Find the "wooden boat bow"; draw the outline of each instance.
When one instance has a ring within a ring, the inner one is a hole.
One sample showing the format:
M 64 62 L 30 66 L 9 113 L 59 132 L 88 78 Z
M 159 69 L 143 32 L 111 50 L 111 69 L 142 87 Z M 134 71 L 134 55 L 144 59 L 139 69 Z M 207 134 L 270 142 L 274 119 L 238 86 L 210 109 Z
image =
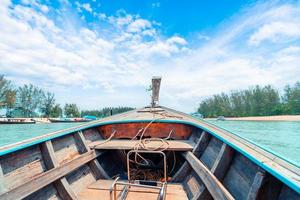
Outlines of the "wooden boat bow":
M 141 199 L 173 199 L 177 200 L 192 199 L 300 199 L 300 172 L 299 167 L 263 148 L 247 140 L 205 121 L 194 118 L 189 115 L 158 105 L 158 88 L 156 88 L 151 105 L 131 111 L 63 130 L 58 131 L 0 148 L 0 199 L 65 199 L 94 200 L 111 198 L 111 186 L 114 185 L 115 197 L 132 200 Z M 162 152 L 164 156 L 150 152 Z M 119 177 L 118 181 L 114 184 L 115 177 Z M 135 151 L 131 155 L 127 155 L 131 151 Z M 163 187 L 159 184 L 163 182 Z

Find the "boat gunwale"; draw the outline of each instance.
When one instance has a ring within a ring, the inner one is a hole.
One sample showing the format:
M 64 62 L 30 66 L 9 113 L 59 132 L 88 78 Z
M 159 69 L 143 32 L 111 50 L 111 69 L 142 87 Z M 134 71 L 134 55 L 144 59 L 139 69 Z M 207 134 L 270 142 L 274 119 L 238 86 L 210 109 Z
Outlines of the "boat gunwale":
M 145 123 L 153 121 L 148 119 L 140 119 L 138 120 L 124 120 L 100 121 L 92 122 L 88 124 L 85 124 L 54 132 L 50 133 L 46 135 L 40 136 L 33 138 L 17 143 L 0 147 L 0 156 L 2 156 L 32 146 L 54 139 L 67 135 L 71 134 L 77 131 L 93 128 L 99 126 L 111 124 L 134 123 Z M 289 179 L 281 173 L 275 170 L 264 163 L 256 159 L 255 157 L 244 150 L 237 145 L 232 143 L 218 134 L 207 128 L 201 125 L 194 122 L 188 121 L 181 119 L 180 120 L 174 119 L 159 119 L 154 121 L 157 123 L 177 123 L 189 125 L 200 128 L 228 145 L 249 159 L 256 164 L 261 167 L 284 183 L 295 191 L 300 194 L 300 185 Z M 208 125 L 213 126 L 226 134 L 226 132 L 242 139 L 256 146 L 262 150 L 266 151 L 273 154 L 274 156 L 279 158 L 287 162 L 292 165 L 292 163 L 283 159 L 269 151 L 250 141 L 223 128 L 218 127 L 218 126 L 203 120 L 195 119 L 197 118 L 191 118 L 203 123 L 207 123 Z M 268 158 L 269 157 L 265 155 L 261 152 L 257 152 L 255 148 L 254 150 L 258 153 Z M 239 141 L 245 145 L 244 141 Z M 295 166 L 299 168 L 296 164 Z

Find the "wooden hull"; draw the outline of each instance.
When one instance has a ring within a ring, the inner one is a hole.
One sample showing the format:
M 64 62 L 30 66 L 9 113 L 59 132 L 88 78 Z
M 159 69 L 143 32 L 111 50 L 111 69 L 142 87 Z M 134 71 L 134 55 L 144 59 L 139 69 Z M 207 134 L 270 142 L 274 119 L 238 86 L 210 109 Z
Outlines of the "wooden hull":
M 204 121 L 192 118 L 185 114 L 160 106 L 160 114 L 154 114 L 155 110 L 145 108 L 114 116 L 36 138 L 16 144 L 0 148 L 0 199 L 98 199 L 110 199 L 110 189 L 116 176 L 120 176 L 120 183 L 127 183 L 128 173 L 127 156 L 132 160 L 136 159 L 127 155 L 129 151 L 138 149 L 149 152 L 163 152 L 166 157 L 168 182 L 165 193 L 166 199 L 289 199 L 300 199 L 300 172 L 299 168 L 255 145 L 248 141 Z M 130 175 L 134 179 L 153 179 L 157 181 L 164 181 L 159 174 L 163 169 L 162 164 L 162 157 L 158 155 L 145 155 L 141 153 L 151 164 L 140 166 L 138 173 Z M 116 186 L 116 194 L 122 196 L 126 190 L 127 199 L 156 199 L 160 195 L 158 190 L 151 188 L 132 187 L 127 191 L 125 186 L 120 185 Z M 130 167 L 135 168 L 136 162 L 130 161 Z M 151 171 L 146 167 L 151 167 Z

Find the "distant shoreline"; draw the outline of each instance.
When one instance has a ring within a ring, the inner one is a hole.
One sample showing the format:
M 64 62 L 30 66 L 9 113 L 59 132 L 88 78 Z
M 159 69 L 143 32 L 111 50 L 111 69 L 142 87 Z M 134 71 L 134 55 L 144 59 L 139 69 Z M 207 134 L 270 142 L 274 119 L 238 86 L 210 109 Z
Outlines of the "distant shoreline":
M 225 117 L 225 120 L 234 121 L 299 121 L 300 123 L 300 115 L 277 115 L 275 116 L 261 116 L 243 117 Z M 217 118 L 206 118 L 204 119 L 213 120 L 217 120 Z

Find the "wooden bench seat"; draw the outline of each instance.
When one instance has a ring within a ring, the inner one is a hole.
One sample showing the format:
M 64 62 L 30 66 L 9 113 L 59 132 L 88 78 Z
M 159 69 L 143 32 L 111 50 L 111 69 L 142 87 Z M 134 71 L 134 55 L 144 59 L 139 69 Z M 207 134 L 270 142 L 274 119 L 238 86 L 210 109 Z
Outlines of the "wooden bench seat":
M 96 141 L 89 144 L 89 146 L 93 149 L 108 149 L 113 150 L 111 149 L 126 150 L 130 150 L 134 149 L 139 141 L 137 140 L 111 140 L 104 143 L 104 141 Z M 166 150 L 173 151 L 189 151 L 193 150 L 194 146 L 194 143 L 188 140 L 168 140 L 167 142 L 168 144 L 168 149 Z M 152 141 L 146 144 L 146 148 L 152 149 L 156 148 L 162 145 L 162 142 L 158 141 Z M 165 149 L 167 146 L 166 144 L 159 149 Z
M 113 182 L 113 180 L 98 180 L 79 193 L 78 198 L 80 200 L 100 200 L 98 199 L 108 200 L 110 199 L 109 190 Z M 138 200 L 142 199 L 147 200 L 157 200 L 158 194 L 158 190 L 153 189 L 149 188 L 142 188 L 134 187 L 132 186 L 129 190 L 126 200 Z M 166 200 L 187 200 L 188 198 L 181 184 L 170 183 L 167 186 Z M 122 190 L 124 186 L 118 185 L 117 188 L 117 194 L 118 196 L 121 190 Z

